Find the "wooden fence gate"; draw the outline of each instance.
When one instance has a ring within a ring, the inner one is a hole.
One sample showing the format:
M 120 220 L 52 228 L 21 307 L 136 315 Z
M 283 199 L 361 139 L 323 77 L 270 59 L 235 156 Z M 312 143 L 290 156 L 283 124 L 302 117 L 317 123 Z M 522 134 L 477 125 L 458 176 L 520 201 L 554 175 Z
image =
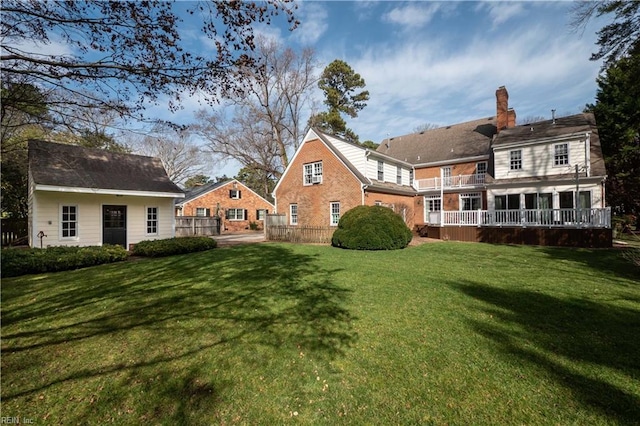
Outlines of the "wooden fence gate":
M 209 236 L 220 235 L 220 226 L 221 222 L 220 218 L 216 217 L 186 216 L 179 216 L 175 218 L 175 233 L 177 237 L 188 236 Z

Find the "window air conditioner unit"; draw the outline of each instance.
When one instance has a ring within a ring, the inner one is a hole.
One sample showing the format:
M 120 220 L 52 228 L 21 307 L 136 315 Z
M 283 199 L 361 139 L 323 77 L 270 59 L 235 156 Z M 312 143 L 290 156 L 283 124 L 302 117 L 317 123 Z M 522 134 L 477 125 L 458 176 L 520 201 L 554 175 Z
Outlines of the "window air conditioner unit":
M 322 182 L 322 176 L 313 176 L 312 179 L 312 183 L 314 184 L 318 184 Z

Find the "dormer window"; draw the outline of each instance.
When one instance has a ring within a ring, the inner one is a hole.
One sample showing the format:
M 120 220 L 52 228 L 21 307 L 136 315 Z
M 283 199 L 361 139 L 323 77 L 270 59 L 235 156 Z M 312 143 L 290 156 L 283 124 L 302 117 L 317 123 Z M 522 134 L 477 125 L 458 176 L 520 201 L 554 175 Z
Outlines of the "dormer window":
M 304 185 L 322 184 L 323 170 L 322 161 L 314 162 L 315 163 L 304 164 L 303 169 L 303 179 Z

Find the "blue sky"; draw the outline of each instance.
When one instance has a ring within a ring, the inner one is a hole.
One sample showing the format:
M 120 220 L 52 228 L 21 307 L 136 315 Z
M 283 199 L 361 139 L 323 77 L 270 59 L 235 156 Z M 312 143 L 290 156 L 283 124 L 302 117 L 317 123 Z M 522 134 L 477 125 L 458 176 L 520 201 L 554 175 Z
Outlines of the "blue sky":
M 277 39 L 295 49 L 310 46 L 314 48 L 322 68 L 335 59 L 342 59 L 364 78 L 370 97 L 368 104 L 355 119 L 346 118 L 348 125 L 364 140 L 379 142 L 384 138 L 413 132 L 416 127 L 425 124 L 448 125 L 495 115 L 495 90 L 500 86 L 505 85 L 510 95 L 510 106 L 515 109 L 519 120 L 532 117 L 550 117 L 552 108 L 562 115 L 580 112 L 586 103 L 593 103 L 597 88 L 596 80 L 601 63 L 588 60 L 595 49 L 596 32 L 603 22 L 592 22 L 584 32 L 572 32 L 569 26 L 571 2 L 553 2 L 531 1 L 526 2 L 334 1 L 298 1 L 297 17 L 302 24 L 291 33 L 285 25 L 259 26 L 257 32 Z M 193 100 L 179 115 L 187 114 L 198 106 Z

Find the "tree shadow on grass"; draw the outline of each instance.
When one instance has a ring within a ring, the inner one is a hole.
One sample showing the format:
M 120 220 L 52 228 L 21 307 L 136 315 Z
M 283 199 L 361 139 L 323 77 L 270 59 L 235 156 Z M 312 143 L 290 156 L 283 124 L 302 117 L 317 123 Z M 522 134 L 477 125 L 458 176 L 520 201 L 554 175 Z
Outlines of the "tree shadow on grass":
M 640 375 L 640 364 L 638 356 L 640 352 L 640 316 L 638 311 L 575 298 L 562 299 L 528 290 L 495 288 L 471 281 L 452 283 L 451 287 L 474 299 L 485 303 L 487 307 L 481 309 L 490 315 L 488 320 L 468 319 L 469 323 L 478 333 L 495 342 L 506 353 L 543 368 L 561 385 L 567 387 L 584 404 L 601 411 L 614 420 L 626 424 L 636 423 L 640 417 L 640 397 L 637 386 Z M 607 370 L 614 370 L 617 377 L 623 376 L 631 385 L 624 387 L 619 386 L 606 379 Z M 570 360 L 576 367 L 568 367 L 557 361 L 558 357 Z M 600 370 L 595 374 L 586 374 L 584 365 Z
M 149 340 L 148 347 L 133 360 L 117 359 L 110 361 L 100 360 L 100 365 L 77 365 L 65 372 L 48 371 L 47 377 L 16 386 L 2 386 L 3 401 L 32 396 L 61 384 L 129 372 L 131 376 L 150 369 L 165 372 L 177 363 L 189 366 L 188 371 L 171 371 L 176 378 L 169 387 L 159 385 L 160 400 L 182 396 L 186 404 L 176 408 L 170 417 L 181 418 L 196 394 L 213 392 L 218 386 L 212 383 L 200 383 L 196 373 L 201 367 L 202 353 L 222 345 L 236 345 L 249 353 L 257 346 L 299 348 L 318 358 L 333 359 L 353 344 L 357 337 L 351 326 L 354 319 L 347 307 L 351 291 L 337 285 L 331 278 L 336 271 L 323 268 L 314 256 L 297 253 L 285 246 L 265 244 L 239 246 L 222 250 L 105 266 L 70 272 L 28 277 L 2 282 L 2 352 L 3 382 L 20 382 L 12 374 L 20 374 L 21 367 L 33 361 L 33 355 L 58 351 L 83 352 L 98 339 L 113 339 L 113 349 L 121 343 L 124 349 L 132 336 Z M 41 367 L 56 361 L 53 356 L 43 361 Z
M 540 247 L 540 250 L 552 258 L 581 264 L 587 270 L 595 270 L 622 278 L 638 280 L 635 282 L 640 282 L 640 267 L 634 265 L 629 260 L 624 258 L 624 250 L 616 249 L 582 249 L 559 247 Z

